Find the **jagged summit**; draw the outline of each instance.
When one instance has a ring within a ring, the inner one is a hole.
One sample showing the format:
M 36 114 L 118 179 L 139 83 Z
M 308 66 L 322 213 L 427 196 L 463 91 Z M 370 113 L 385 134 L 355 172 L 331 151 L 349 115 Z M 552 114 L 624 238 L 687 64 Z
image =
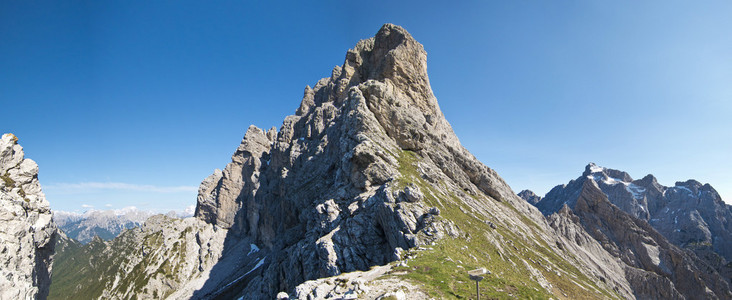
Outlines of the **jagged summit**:
M 265 132 L 253 125 L 249 127 L 229 166 L 223 171 L 217 171 L 202 182 L 195 216 L 230 229 L 234 224 L 235 213 L 242 205 L 229 202 L 238 198 L 255 194 L 260 184 L 258 179 L 263 170 L 280 169 L 279 175 L 288 175 L 297 164 L 294 156 L 303 155 L 308 156 L 328 154 L 311 148 L 320 142 L 322 147 L 337 142 L 342 144 L 340 148 L 332 151 L 356 150 L 358 156 L 357 141 L 364 148 L 373 148 L 375 142 L 385 148 L 396 147 L 386 151 L 392 153 L 403 150 L 418 151 L 425 148 L 436 148 L 460 156 L 460 161 L 468 163 L 470 172 L 462 175 L 499 200 L 513 194 L 503 180 L 494 172 L 481 164 L 462 146 L 442 113 L 432 92 L 427 75 L 426 54 L 423 47 L 404 28 L 391 24 L 384 24 L 374 37 L 361 41 L 348 51 L 343 66 L 334 68 L 331 78 L 323 78 L 312 88 L 306 87 L 301 104 L 295 115 L 287 116 L 278 132 L 273 128 Z M 385 182 L 397 175 L 384 173 L 385 168 L 380 163 L 393 164 L 393 161 L 379 161 L 375 157 L 356 157 L 357 165 L 376 163 L 373 170 L 369 170 L 364 174 L 357 172 L 361 178 L 354 181 L 355 186 L 361 188 Z M 259 217 L 250 215 L 248 225 L 237 229 L 249 230 L 255 237 L 260 234 L 252 232 Z M 235 165 L 241 165 L 243 176 L 231 172 Z M 480 169 L 488 171 L 481 175 Z M 239 189 L 241 185 L 246 192 Z
M 597 165 L 593 163 L 589 163 L 585 168 L 585 171 L 583 172 L 583 176 L 593 175 L 598 175 L 606 177 L 616 181 L 629 182 L 634 181 L 628 173 L 618 170 L 607 168 L 602 167 Z
M 534 193 L 533 191 L 529 190 L 523 190 L 517 194 L 520 198 L 534 205 L 539 202 L 542 198 Z
M 375 37 L 361 42 L 353 49 L 349 50 L 346 56 L 346 61 L 342 67 L 346 74 L 353 68 L 355 72 L 354 79 L 363 82 L 370 80 L 385 81 L 390 81 L 401 90 L 406 93 L 412 104 L 417 105 L 424 113 L 441 116 L 437 103 L 430 86 L 427 72 L 426 55 L 423 46 L 419 43 L 403 28 L 392 24 L 384 24 Z
M 583 176 L 586 176 L 593 173 L 601 172 L 606 168 L 601 167 L 596 164 L 592 162 L 590 162 L 585 168 L 585 172 L 584 170 Z
M 432 132 L 441 133 L 446 142 L 456 147 L 459 143 L 449 124 L 445 119 L 432 92 L 427 74 L 426 55 L 423 46 L 419 43 L 403 28 L 392 24 L 384 24 L 374 37 L 361 41 L 353 48 L 348 50 L 343 64 L 333 69 L 331 78 L 322 78 L 312 89 L 306 87 L 301 104 L 295 115 L 303 116 L 316 107 L 322 107 L 324 103 L 329 102 L 339 108 L 353 91 L 357 91 L 366 100 L 368 107 L 376 116 L 380 124 L 390 136 L 396 139 L 399 146 L 405 149 L 417 150 L 421 148 L 426 136 Z

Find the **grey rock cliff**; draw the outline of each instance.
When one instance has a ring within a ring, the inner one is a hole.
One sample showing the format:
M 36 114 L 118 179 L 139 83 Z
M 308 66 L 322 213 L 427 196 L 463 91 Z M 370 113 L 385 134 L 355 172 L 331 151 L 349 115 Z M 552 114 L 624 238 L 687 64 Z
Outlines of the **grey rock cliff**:
M 38 181 L 38 166 L 33 160 L 24 158 L 23 148 L 17 144 L 18 139 L 12 134 L 4 134 L 0 140 L 0 209 L 0 299 L 45 299 L 49 291 L 51 267 L 56 235 L 56 228 L 52 220 L 52 214 Z
M 604 249 L 602 244 L 586 231 L 579 217 L 575 215 L 568 206 L 564 206 L 561 210 L 547 217 L 550 226 L 563 238 L 558 244 L 561 249 L 570 253 L 573 253 L 583 266 L 596 277 L 610 285 L 618 295 L 628 298 L 634 294 L 634 290 L 631 287 L 633 280 L 638 280 L 629 278 L 625 275 L 627 268 L 619 258 L 612 255 Z
M 445 139 L 456 153 L 465 154 L 444 118 L 429 87 L 426 71 L 426 55 L 422 47 L 402 28 L 386 24 L 374 38 L 362 41 L 347 53 L 344 65 L 334 69 L 331 77 L 319 81 L 314 88 L 306 88 L 303 100 L 296 114 L 287 117 L 279 131 L 250 127 L 230 163 L 223 171 L 217 171 L 203 182 L 199 191 L 196 217 L 208 222 L 231 230 L 233 234 L 249 237 L 275 254 L 264 276 L 253 281 L 250 288 L 265 293 L 290 289 L 300 282 L 350 271 L 361 270 L 393 260 L 395 249 L 413 247 L 426 241 L 417 234 L 424 228 L 450 226 L 446 224 L 435 224 L 434 211 L 419 200 L 423 197 L 417 187 L 398 188 L 394 181 L 399 175 L 399 160 L 405 150 L 417 151 L 429 147 L 435 139 Z
M 297 114 L 286 117 L 279 131 L 250 127 L 228 165 L 221 171 L 217 170 L 200 185 L 196 218 L 230 230 L 231 235 L 248 238 L 269 252 L 268 263 L 261 275 L 244 284 L 247 298 L 272 297 L 279 291 L 292 291 L 296 285 L 306 281 L 369 268 L 396 260 L 398 251 L 427 244 L 448 236 L 459 236 L 459 231 L 450 220 L 439 217 L 441 210 L 424 200 L 429 197 L 440 203 L 452 199 L 448 196 L 457 193 L 459 201 L 471 207 L 484 218 L 491 216 L 490 209 L 504 210 L 502 202 L 517 209 L 516 213 L 549 228 L 540 213 L 516 196 L 496 172 L 482 164 L 462 146 L 442 113 L 432 92 L 427 74 L 426 51 L 404 28 L 386 23 L 373 38 L 363 40 L 347 52 L 344 64 L 334 68 L 330 77 L 322 79 L 312 88 L 307 87 Z M 498 213 L 507 222 L 515 223 L 519 215 Z

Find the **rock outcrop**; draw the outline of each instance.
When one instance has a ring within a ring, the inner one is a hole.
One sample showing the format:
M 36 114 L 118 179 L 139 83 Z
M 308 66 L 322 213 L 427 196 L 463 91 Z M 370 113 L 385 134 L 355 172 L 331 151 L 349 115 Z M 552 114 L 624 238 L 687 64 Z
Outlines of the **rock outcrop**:
M 12 134 L 4 134 L 0 140 L 0 209 L 0 299 L 45 299 L 49 290 L 52 259 L 56 234 L 56 228 L 52 220 L 52 213 L 38 180 L 38 166 L 33 160 L 24 158 L 23 148 L 17 143 L 18 139 Z
M 523 190 L 517 194 L 520 198 L 524 200 L 533 205 L 534 205 L 543 199 L 532 191 L 530 190 Z
M 426 228 L 446 228 L 443 234 L 451 234 L 449 223 L 435 222 L 437 211 L 421 201 L 422 193 L 416 185 L 400 187 L 396 181 L 400 177 L 399 160 L 414 156 L 418 152 L 425 157 L 432 155 L 450 165 L 457 175 L 485 181 L 484 186 L 493 188 L 489 182 L 503 182 L 486 168 L 480 168 L 476 161 L 462 148 L 440 110 L 430 88 L 426 71 L 426 55 L 422 47 L 402 28 L 386 24 L 374 38 L 362 41 L 347 53 L 344 65 L 334 68 L 331 77 L 319 81 L 314 88 L 306 88 L 302 102 L 295 115 L 287 117 L 279 131 L 272 129 L 265 131 L 252 126 L 248 130 L 241 144 L 224 170 L 215 172 L 201 184 L 196 216 L 203 220 L 231 230 L 232 234 L 249 237 L 259 245 L 276 253 L 265 276 L 254 280 L 251 287 L 265 294 L 290 289 L 300 282 L 357 270 L 362 270 L 394 260 L 395 249 L 415 247 L 435 239 L 418 233 Z M 476 175 L 462 172 L 454 156 L 474 164 Z M 511 193 L 504 184 L 501 190 L 490 190 L 497 196 Z
M 358 271 L 342 274 L 337 276 L 318 279 L 304 282 L 296 287 L 292 299 L 304 300 L 317 299 L 399 299 L 403 300 L 410 299 L 428 299 L 429 295 L 410 283 L 406 281 L 395 278 L 387 278 L 385 275 L 393 271 L 391 265 L 375 267 L 367 271 Z M 290 297 L 284 293 L 281 298 L 289 299 Z
M 669 188 L 659 185 L 651 175 L 635 181 L 625 172 L 603 168 L 590 163 L 582 176 L 564 185 L 558 186 L 551 190 L 536 206 L 551 219 L 557 214 L 562 215 L 571 214 L 576 216 L 579 224 L 608 252 L 621 261 L 634 295 L 639 298 L 668 299 L 709 299 L 713 298 L 730 299 L 732 293 L 720 267 L 727 263 L 721 255 L 727 252 L 726 248 L 718 253 L 715 264 L 679 247 L 696 250 L 698 241 L 706 241 L 711 250 L 714 240 L 710 235 L 709 224 L 727 224 L 726 215 L 729 210 L 710 186 L 697 185 L 692 181 Z M 705 215 L 713 218 L 707 224 L 699 211 L 707 207 L 718 212 L 717 216 Z M 674 226 L 669 226 L 670 220 L 674 220 Z M 718 241 L 719 246 L 728 241 Z M 687 222 L 678 222 L 684 217 Z M 678 209 L 673 212 L 669 206 Z M 717 233 L 721 227 L 715 227 Z M 697 229 L 690 232 L 690 228 Z

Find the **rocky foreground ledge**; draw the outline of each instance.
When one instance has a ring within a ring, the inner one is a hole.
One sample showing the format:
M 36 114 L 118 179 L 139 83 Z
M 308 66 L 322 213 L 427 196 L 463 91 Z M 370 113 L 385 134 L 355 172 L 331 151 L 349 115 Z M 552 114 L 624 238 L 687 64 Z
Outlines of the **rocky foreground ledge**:
M 3 135 L 0 141 L 0 197 L 0 299 L 45 299 L 49 293 L 51 265 L 56 235 L 56 227 L 52 221 L 52 213 L 38 180 L 38 165 L 33 160 L 24 158 L 23 148 L 17 143 L 19 139 L 14 135 L 9 133 Z

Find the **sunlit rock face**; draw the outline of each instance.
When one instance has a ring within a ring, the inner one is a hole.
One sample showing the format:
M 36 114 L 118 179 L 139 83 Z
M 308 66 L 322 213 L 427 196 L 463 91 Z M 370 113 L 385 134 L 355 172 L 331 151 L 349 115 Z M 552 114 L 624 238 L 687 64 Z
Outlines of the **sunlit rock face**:
M 396 25 L 386 24 L 371 38 L 358 42 L 355 47 L 347 51 L 344 63 L 334 68 L 330 76 L 305 89 L 301 104 L 294 115 L 286 117 L 280 129 L 265 130 L 250 126 L 230 162 L 223 170 L 217 170 L 200 185 L 196 218 L 230 230 L 231 234 L 249 238 L 273 254 L 262 276 L 253 279 L 248 285 L 248 295 L 274 296 L 273 292 L 291 290 L 301 282 L 382 265 L 396 259 L 396 251 L 423 245 L 441 237 L 459 234 L 451 222 L 439 217 L 439 210 L 424 202 L 426 190 L 403 179 L 417 175 L 436 191 L 447 195 L 456 190 L 466 193 L 486 195 L 498 201 L 507 201 L 521 207 L 527 207 L 494 171 L 482 164 L 462 146 L 440 109 L 429 83 L 426 51 L 407 31 Z M 403 165 L 419 167 L 413 174 L 406 174 Z
M 0 299 L 45 299 L 49 291 L 52 260 L 56 235 L 56 227 L 52 221 L 52 213 L 38 180 L 38 166 L 32 159 L 25 159 L 23 149 L 18 143 L 18 138 L 12 134 L 4 134 L 0 140 L 0 210 Z

